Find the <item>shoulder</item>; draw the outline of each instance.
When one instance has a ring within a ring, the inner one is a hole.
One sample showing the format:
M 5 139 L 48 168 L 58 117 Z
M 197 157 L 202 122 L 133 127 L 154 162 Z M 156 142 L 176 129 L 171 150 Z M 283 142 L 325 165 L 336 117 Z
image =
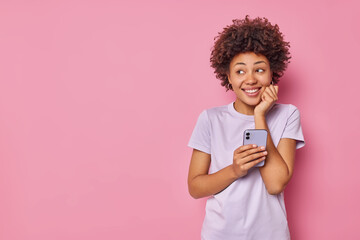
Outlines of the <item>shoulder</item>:
M 273 120 L 277 119 L 278 120 L 282 119 L 287 120 L 293 118 L 298 118 L 300 117 L 300 113 L 298 109 L 295 105 L 291 104 L 276 103 L 270 110 L 267 116 L 267 118 Z
M 206 114 L 208 117 L 210 119 L 217 116 L 221 115 L 225 113 L 228 113 L 228 104 L 225 105 L 217 106 L 203 110 L 203 114 Z
M 212 121 L 212 119 L 216 118 L 219 115 L 223 112 L 225 112 L 227 108 L 227 105 L 222 105 L 224 106 L 219 106 L 208 108 L 203 109 L 200 113 L 198 119 L 199 122 L 208 123 Z
M 287 115 L 290 115 L 294 113 L 295 112 L 299 112 L 298 108 L 295 105 L 291 104 L 276 103 L 276 105 L 275 103 L 270 112 L 283 113 Z
M 224 104 L 226 105 L 214 106 L 216 107 L 207 108 L 206 111 L 211 112 L 218 112 L 227 111 L 228 109 L 228 105 L 230 104 Z

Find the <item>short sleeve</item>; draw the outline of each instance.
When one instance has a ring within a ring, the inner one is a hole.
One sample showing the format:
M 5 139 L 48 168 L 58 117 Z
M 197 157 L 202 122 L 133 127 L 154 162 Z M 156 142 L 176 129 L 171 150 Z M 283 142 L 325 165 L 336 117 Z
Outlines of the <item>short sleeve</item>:
M 290 110 L 290 114 L 287 121 L 284 131 L 281 138 L 288 138 L 297 140 L 296 145 L 296 149 L 302 148 L 305 144 L 304 138 L 301 125 L 300 113 L 298 109 L 293 105 L 289 105 L 291 106 Z
M 210 127 L 210 123 L 209 118 L 207 112 L 207 110 L 203 110 L 200 114 L 198 118 L 189 141 L 188 144 L 189 147 L 202 151 L 206 153 L 211 154 L 211 142 Z

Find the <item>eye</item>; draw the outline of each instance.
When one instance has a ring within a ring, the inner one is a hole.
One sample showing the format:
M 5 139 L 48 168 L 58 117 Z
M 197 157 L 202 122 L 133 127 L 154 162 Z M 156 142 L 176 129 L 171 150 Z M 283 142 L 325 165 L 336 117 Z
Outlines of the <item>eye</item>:
M 242 70 L 238 70 L 237 72 L 240 74 L 246 73 Z
M 264 69 L 257 69 L 256 71 L 261 73 L 265 71 Z

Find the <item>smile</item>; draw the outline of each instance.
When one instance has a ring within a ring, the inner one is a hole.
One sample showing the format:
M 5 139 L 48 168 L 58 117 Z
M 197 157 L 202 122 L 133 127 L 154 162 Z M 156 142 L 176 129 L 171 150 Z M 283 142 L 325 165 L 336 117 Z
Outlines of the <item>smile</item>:
M 254 93 L 260 90 L 258 89 L 254 89 L 250 90 L 244 90 L 245 92 L 250 93 Z
M 260 91 L 261 88 L 258 88 L 254 89 L 242 89 L 246 94 L 247 95 L 251 97 L 257 96 Z

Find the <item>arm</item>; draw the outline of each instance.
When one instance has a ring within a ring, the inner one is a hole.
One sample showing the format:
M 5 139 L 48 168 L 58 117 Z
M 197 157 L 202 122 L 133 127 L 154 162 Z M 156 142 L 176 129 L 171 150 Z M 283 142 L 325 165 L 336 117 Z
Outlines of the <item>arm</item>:
M 212 195 L 217 193 L 221 191 L 230 185 L 236 178 L 232 170 L 230 165 L 213 174 L 208 174 L 209 169 L 211 160 L 211 155 L 193 148 L 193 151 L 189 170 L 188 179 L 188 187 L 190 195 L 195 199 L 204 197 Z
M 193 150 L 188 177 L 188 187 L 190 195 L 194 198 L 200 198 L 216 194 L 220 192 L 226 188 L 237 179 L 246 175 L 249 169 L 265 159 L 264 149 L 250 145 L 244 145 L 246 146 L 241 146 L 234 151 L 233 160 L 233 164 L 226 167 L 213 174 L 208 174 L 211 160 L 211 155 L 193 148 Z
M 294 166 L 294 162 L 296 147 L 296 140 L 292 139 L 285 138 L 281 139 L 276 149 L 273 142 L 271 136 L 265 117 L 267 112 L 271 107 L 277 100 L 278 86 L 271 85 L 266 88 L 261 97 L 262 101 L 254 108 L 255 129 L 263 129 L 267 130 L 268 134 L 267 141 L 267 147 L 268 155 L 264 166 L 260 170 L 261 175 L 263 179 L 265 185 L 267 189 L 270 194 L 278 194 L 282 192 L 287 184 L 290 180 L 292 176 Z
M 267 189 L 270 194 L 278 194 L 282 192 L 287 184 L 290 180 L 292 176 L 294 167 L 294 162 L 296 146 L 296 140 L 292 139 L 284 138 L 279 141 L 278 148 L 274 146 L 269 129 L 266 122 L 265 117 L 255 116 L 255 129 L 265 129 L 268 131 L 267 144 L 267 149 L 268 154 L 264 166 L 259 169 L 264 182 Z

